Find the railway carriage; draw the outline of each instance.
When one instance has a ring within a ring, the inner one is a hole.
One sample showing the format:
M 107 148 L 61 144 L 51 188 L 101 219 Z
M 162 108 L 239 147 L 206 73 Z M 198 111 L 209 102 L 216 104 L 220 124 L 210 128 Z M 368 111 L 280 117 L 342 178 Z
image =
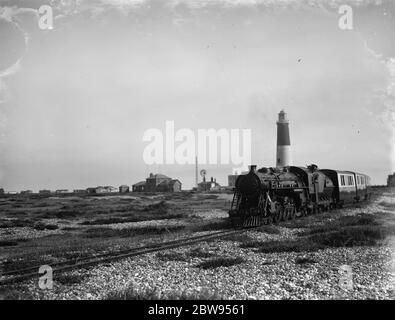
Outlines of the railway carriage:
M 327 169 L 320 170 L 325 173 L 333 182 L 335 186 L 332 197 L 334 202 L 336 206 L 341 206 L 346 204 L 350 204 L 364 200 L 368 200 L 370 193 L 370 179 L 367 175 L 355 172 L 349 171 L 342 171 Z

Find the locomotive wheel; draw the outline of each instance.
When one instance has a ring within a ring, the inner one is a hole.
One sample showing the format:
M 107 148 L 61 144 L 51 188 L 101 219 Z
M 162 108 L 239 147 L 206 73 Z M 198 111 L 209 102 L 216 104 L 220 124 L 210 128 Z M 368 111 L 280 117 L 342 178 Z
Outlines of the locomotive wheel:
M 291 220 L 291 208 L 287 208 L 283 210 L 285 210 L 285 221 Z
M 286 208 L 282 207 L 280 209 L 280 220 L 283 221 L 287 220 L 287 213 Z
M 290 209 L 289 220 L 295 220 L 296 214 L 296 209 L 297 208 L 293 207 Z
M 284 212 L 282 208 L 280 208 L 278 213 L 279 219 L 277 220 L 281 221 L 284 221 Z
M 280 212 L 278 211 L 276 211 L 272 217 L 272 220 L 273 224 L 277 224 L 279 222 L 280 218 Z

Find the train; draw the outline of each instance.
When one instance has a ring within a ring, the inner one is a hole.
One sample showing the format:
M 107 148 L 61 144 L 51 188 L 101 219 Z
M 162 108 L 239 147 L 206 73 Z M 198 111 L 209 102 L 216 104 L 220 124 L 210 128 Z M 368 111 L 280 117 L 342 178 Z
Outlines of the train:
M 371 196 L 370 179 L 368 175 L 352 171 L 342 171 L 330 169 L 319 169 L 317 165 L 313 164 L 304 167 L 293 166 L 270 168 L 263 167 L 257 170 L 257 165 L 251 165 L 248 172 L 237 177 L 235 184 L 234 193 L 229 214 L 232 224 L 236 227 L 254 227 L 297 218 L 338 208 L 368 200 Z

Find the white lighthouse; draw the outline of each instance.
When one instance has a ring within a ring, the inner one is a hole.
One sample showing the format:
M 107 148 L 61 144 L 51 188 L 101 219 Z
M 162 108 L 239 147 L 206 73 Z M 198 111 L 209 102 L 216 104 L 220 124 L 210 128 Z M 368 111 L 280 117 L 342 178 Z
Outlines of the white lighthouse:
M 286 113 L 281 109 L 277 123 L 277 148 L 276 167 L 292 166 L 292 160 L 290 140 L 289 129 L 289 122 Z

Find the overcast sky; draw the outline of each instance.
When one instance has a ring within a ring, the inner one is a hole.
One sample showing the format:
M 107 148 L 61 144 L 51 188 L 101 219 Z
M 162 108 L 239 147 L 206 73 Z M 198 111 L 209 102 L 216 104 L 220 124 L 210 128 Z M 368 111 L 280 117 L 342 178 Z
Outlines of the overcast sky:
M 48 1 L 0 1 L 0 187 L 10 190 L 56 188 L 84 188 L 89 186 L 131 184 L 144 179 L 151 172 L 160 172 L 181 180 L 184 188 L 192 188 L 194 181 L 194 165 L 145 165 L 142 152 L 147 145 L 142 139 L 145 130 L 152 128 L 165 129 L 165 120 L 174 120 L 176 128 L 205 129 L 236 128 L 252 130 L 252 161 L 259 166 L 275 166 L 277 113 L 283 108 L 289 115 L 294 165 L 315 163 L 320 167 L 363 172 L 371 176 L 373 184 L 384 184 L 389 173 L 394 171 L 395 57 L 395 8 L 394 1 L 225 1 L 171 1 L 85 0 L 49 1 L 54 10 L 54 29 L 44 30 L 39 29 L 37 8 Z M 353 30 L 341 30 L 338 26 L 338 7 L 345 2 L 353 8 Z M 204 166 L 209 175 L 224 185 L 233 166 Z

